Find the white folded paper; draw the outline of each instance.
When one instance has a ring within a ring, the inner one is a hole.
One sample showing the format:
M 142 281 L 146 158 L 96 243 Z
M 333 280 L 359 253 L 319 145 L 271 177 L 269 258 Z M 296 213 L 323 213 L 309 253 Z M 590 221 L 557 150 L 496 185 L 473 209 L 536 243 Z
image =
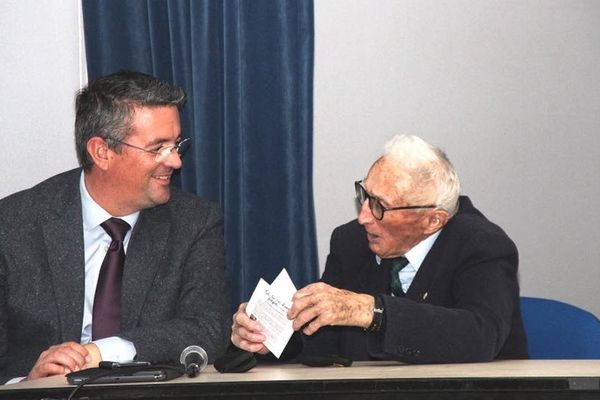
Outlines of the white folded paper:
M 258 283 L 247 305 L 246 310 L 247 315 L 259 322 L 262 326 L 266 337 L 265 345 L 278 359 L 293 334 L 292 321 L 286 317 L 292 302 L 292 297 L 297 290 L 285 268 L 284 268 L 270 285 L 261 278 Z

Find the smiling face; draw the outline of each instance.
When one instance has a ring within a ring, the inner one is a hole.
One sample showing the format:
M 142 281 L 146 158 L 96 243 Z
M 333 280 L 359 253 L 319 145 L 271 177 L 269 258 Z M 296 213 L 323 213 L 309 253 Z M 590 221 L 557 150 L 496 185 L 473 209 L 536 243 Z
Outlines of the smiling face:
M 447 220 L 447 213 L 439 209 L 399 210 L 386 211 L 382 219 L 378 220 L 374 217 L 369 208 L 369 200 L 362 204 L 358 217 L 358 222 L 365 228 L 370 250 L 382 258 L 391 258 L 403 255 L 425 238 L 443 227 Z M 363 184 L 368 193 L 379 200 L 384 207 L 391 207 L 422 204 L 419 202 L 428 198 L 433 198 L 426 188 L 420 188 L 418 199 L 414 197 L 412 179 L 408 173 L 395 166 L 383 157 L 373 165 Z M 430 204 L 426 200 L 423 204 Z
M 109 151 L 110 167 L 107 171 L 111 181 L 110 189 L 114 205 L 122 216 L 139 210 L 166 203 L 170 197 L 170 183 L 173 172 L 182 166 L 180 157 L 175 150 L 159 163 L 155 161 L 155 155 L 129 146 L 121 145 L 118 149 Z M 178 109 L 174 106 L 136 107 L 132 122 L 132 131 L 124 141 L 132 145 L 151 151 L 157 151 L 163 146 L 174 145 L 180 136 L 180 123 Z

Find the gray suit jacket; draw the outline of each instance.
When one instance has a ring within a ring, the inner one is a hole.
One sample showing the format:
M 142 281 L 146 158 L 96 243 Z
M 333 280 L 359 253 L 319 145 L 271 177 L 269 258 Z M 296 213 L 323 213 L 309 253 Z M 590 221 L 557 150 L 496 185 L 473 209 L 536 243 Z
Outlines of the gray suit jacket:
M 119 336 L 134 343 L 138 359 L 159 362 L 177 361 L 181 350 L 191 344 L 200 345 L 206 350 L 211 361 L 222 351 L 228 337 L 229 317 L 229 289 L 225 281 L 225 266 L 222 216 L 217 206 L 173 188 L 171 200 L 166 204 L 141 211 L 128 246 L 122 285 L 122 331 Z M 84 294 L 84 257 L 82 215 L 79 188 L 80 168 L 53 177 L 29 189 L 0 200 L 0 384 L 12 377 L 26 375 L 42 351 L 54 344 L 70 341 L 80 342 L 82 325 Z

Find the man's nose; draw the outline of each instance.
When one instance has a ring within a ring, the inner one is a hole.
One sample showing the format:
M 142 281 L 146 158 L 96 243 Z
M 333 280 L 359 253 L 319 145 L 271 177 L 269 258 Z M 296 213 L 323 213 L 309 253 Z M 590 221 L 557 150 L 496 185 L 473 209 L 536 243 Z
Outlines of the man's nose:
M 177 151 L 173 151 L 169 153 L 169 154 L 162 162 L 162 163 L 171 168 L 175 169 L 179 169 L 182 167 L 182 163 L 181 156 Z
M 369 206 L 369 199 L 366 199 L 362 204 L 360 210 L 359 209 L 358 220 L 359 224 L 363 225 L 372 222 L 374 218 Z

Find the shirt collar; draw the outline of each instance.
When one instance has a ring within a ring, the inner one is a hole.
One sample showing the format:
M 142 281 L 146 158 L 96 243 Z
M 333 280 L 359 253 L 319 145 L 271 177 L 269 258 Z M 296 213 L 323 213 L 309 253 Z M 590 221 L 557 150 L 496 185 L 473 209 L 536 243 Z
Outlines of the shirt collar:
M 100 224 L 113 216 L 101 207 L 90 195 L 85 185 L 84 172 L 82 171 L 80 179 L 80 183 L 79 187 L 80 191 L 82 206 L 82 213 L 84 229 L 89 230 L 93 229 L 99 226 Z M 131 227 L 131 232 L 141 212 L 137 211 L 131 214 L 118 217 L 127 222 Z
M 442 230 L 440 230 L 429 236 L 420 242 L 403 255 L 407 258 L 407 259 L 416 272 L 417 272 L 421 265 L 431 248 L 440 234 Z M 379 265 L 382 259 L 378 256 L 376 256 L 376 260 Z

